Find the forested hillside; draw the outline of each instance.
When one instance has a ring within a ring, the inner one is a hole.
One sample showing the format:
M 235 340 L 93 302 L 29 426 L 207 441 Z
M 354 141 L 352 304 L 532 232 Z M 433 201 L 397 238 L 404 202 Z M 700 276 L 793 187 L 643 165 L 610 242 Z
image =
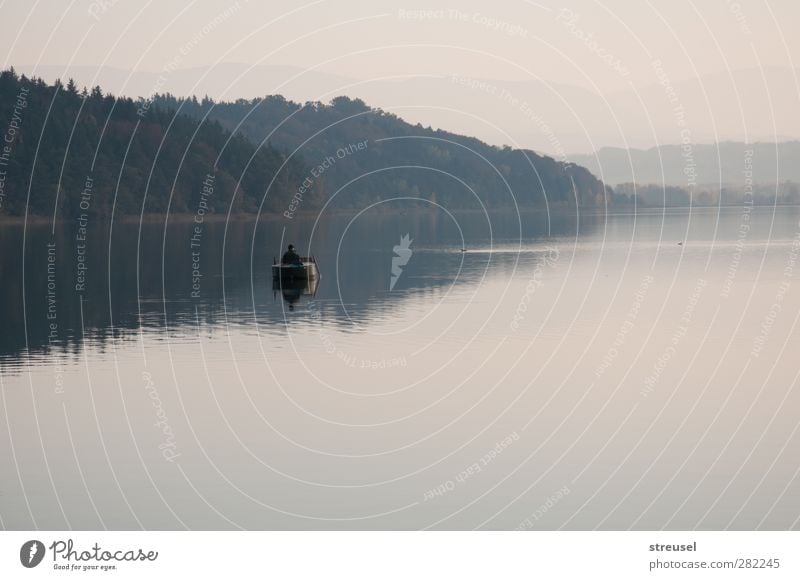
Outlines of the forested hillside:
M 276 212 L 287 204 L 305 170 L 301 158 L 290 160 L 278 174 L 286 158 L 280 151 L 268 146 L 257 149 L 241 135 L 232 136 L 214 121 L 199 123 L 194 119 L 126 98 L 104 95 L 100 88 L 78 90 L 73 83 L 48 85 L 43 80 L 16 76 L 13 69 L 0 73 L 0 111 L 5 149 L 0 164 L 2 183 L 2 213 L 16 215 L 27 213 L 69 218 L 84 214 L 109 216 L 113 208 L 119 214 L 174 212 L 196 213 L 208 174 L 213 175 L 213 195 L 205 195 L 210 211 L 226 211 L 238 182 L 239 188 L 234 204 L 234 211 L 251 212 L 256 210 L 272 177 L 278 175 L 266 206 Z M 253 162 L 244 170 L 253 155 Z
M 335 159 L 318 179 L 310 175 L 315 186 L 322 186 L 327 197 L 342 188 L 340 205 L 359 207 L 391 196 L 423 197 L 454 208 L 477 207 L 473 190 L 487 207 L 513 207 L 514 199 L 522 207 L 542 207 L 548 205 L 574 205 L 577 197 L 581 204 L 602 205 L 605 188 L 589 171 L 573 164 L 565 164 L 530 151 L 490 146 L 477 139 L 407 123 L 393 114 L 369 107 L 359 99 L 337 97 L 329 104 L 310 102 L 303 105 L 275 96 L 258 99 L 216 103 L 207 99 L 178 99 L 170 95 L 158 95 L 154 101 L 164 108 L 177 109 L 196 118 L 208 117 L 217 120 L 227 129 L 241 133 L 254 143 L 269 143 L 287 152 L 302 155 L 312 169 L 331 158 Z M 364 148 L 343 154 L 341 150 L 366 141 Z
M 339 96 L 329 104 L 315 103 L 297 104 L 278 96 L 226 104 L 161 95 L 144 101 L 104 94 L 101 88 L 80 89 L 72 82 L 49 85 L 42 80 L 19 76 L 11 69 L 0 73 L 0 120 L 4 129 L 0 160 L 0 214 L 53 216 L 70 219 L 84 214 L 105 216 L 147 213 L 196 213 L 203 202 L 207 212 L 226 212 L 255 213 L 261 205 L 268 215 L 317 209 L 330 199 L 335 208 L 362 208 L 372 203 L 395 198 L 420 198 L 409 204 L 423 206 L 432 201 L 450 209 L 544 208 L 579 204 L 603 206 L 608 191 L 588 170 L 528 151 L 490 146 L 476 139 L 408 124 L 393 114 L 367 107 L 362 101 Z

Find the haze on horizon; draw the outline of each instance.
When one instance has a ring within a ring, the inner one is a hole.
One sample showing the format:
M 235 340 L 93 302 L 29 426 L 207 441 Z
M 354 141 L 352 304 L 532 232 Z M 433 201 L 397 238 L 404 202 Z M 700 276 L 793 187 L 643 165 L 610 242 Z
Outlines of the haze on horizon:
M 800 138 L 800 78 L 794 56 L 800 53 L 800 41 L 788 27 L 800 17 L 800 5 L 792 1 L 721 0 L 702 4 L 687 0 L 672 3 L 574 0 L 563 4 L 517 0 L 494 6 L 472 0 L 453 5 L 441 1 L 401 4 L 381 0 L 369 3 L 318 0 L 296 4 L 281 0 L 266 5 L 247 0 L 221 1 L 197 0 L 181 6 L 120 0 L 77 0 L 68 5 L 49 0 L 33 4 L 7 4 L 2 7 L 6 33 L 0 40 L 5 55 L 3 66 L 48 80 L 74 78 L 79 85 L 100 85 L 105 91 L 137 97 L 163 91 L 232 100 L 278 93 L 298 101 L 327 100 L 344 93 L 414 122 L 476 136 L 489 142 L 531 148 L 559 157 L 609 146 L 651 147 L 658 144 L 731 140 L 774 141 Z

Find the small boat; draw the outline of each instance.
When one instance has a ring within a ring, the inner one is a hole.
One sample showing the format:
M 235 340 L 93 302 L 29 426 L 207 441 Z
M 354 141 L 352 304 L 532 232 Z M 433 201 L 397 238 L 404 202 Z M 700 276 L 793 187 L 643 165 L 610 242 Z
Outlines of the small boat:
M 319 270 L 314 256 L 300 256 L 300 263 L 290 264 L 280 264 L 274 257 L 272 268 L 273 280 L 281 280 L 285 281 L 298 280 L 316 280 L 319 276 Z

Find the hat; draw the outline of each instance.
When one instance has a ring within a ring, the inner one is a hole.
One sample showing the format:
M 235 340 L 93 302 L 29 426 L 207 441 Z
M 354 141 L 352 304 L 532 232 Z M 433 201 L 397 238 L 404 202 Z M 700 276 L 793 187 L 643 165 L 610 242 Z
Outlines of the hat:
M 293 250 L 294 248 L 294 246 L 290 244 L 288 247 L 289 250 Z

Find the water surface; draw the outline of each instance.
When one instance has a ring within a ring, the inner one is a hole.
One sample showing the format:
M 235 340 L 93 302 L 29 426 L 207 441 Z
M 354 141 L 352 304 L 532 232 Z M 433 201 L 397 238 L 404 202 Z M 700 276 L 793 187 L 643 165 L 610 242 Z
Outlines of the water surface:
M 425 213 L 397 207 L 323 219 L 205 222 L 198 238 L 192 222 L 90 224 L 82 255 L 76 226 L 51 224 L 0 227 L 0 424 L 0 524 L 6 528 L 212 529 L 227 528 L 286 529 L 629 529 L 786 529 L 799 527 L 798 361 L 798 208 L 661 210 L 582 215 Z M 312 287 L 274 288 L 269 265 L 289 242 L 318 259 L 323 277 Z M 393 250 L 407 233 L 412 253 L 391 290 Z

